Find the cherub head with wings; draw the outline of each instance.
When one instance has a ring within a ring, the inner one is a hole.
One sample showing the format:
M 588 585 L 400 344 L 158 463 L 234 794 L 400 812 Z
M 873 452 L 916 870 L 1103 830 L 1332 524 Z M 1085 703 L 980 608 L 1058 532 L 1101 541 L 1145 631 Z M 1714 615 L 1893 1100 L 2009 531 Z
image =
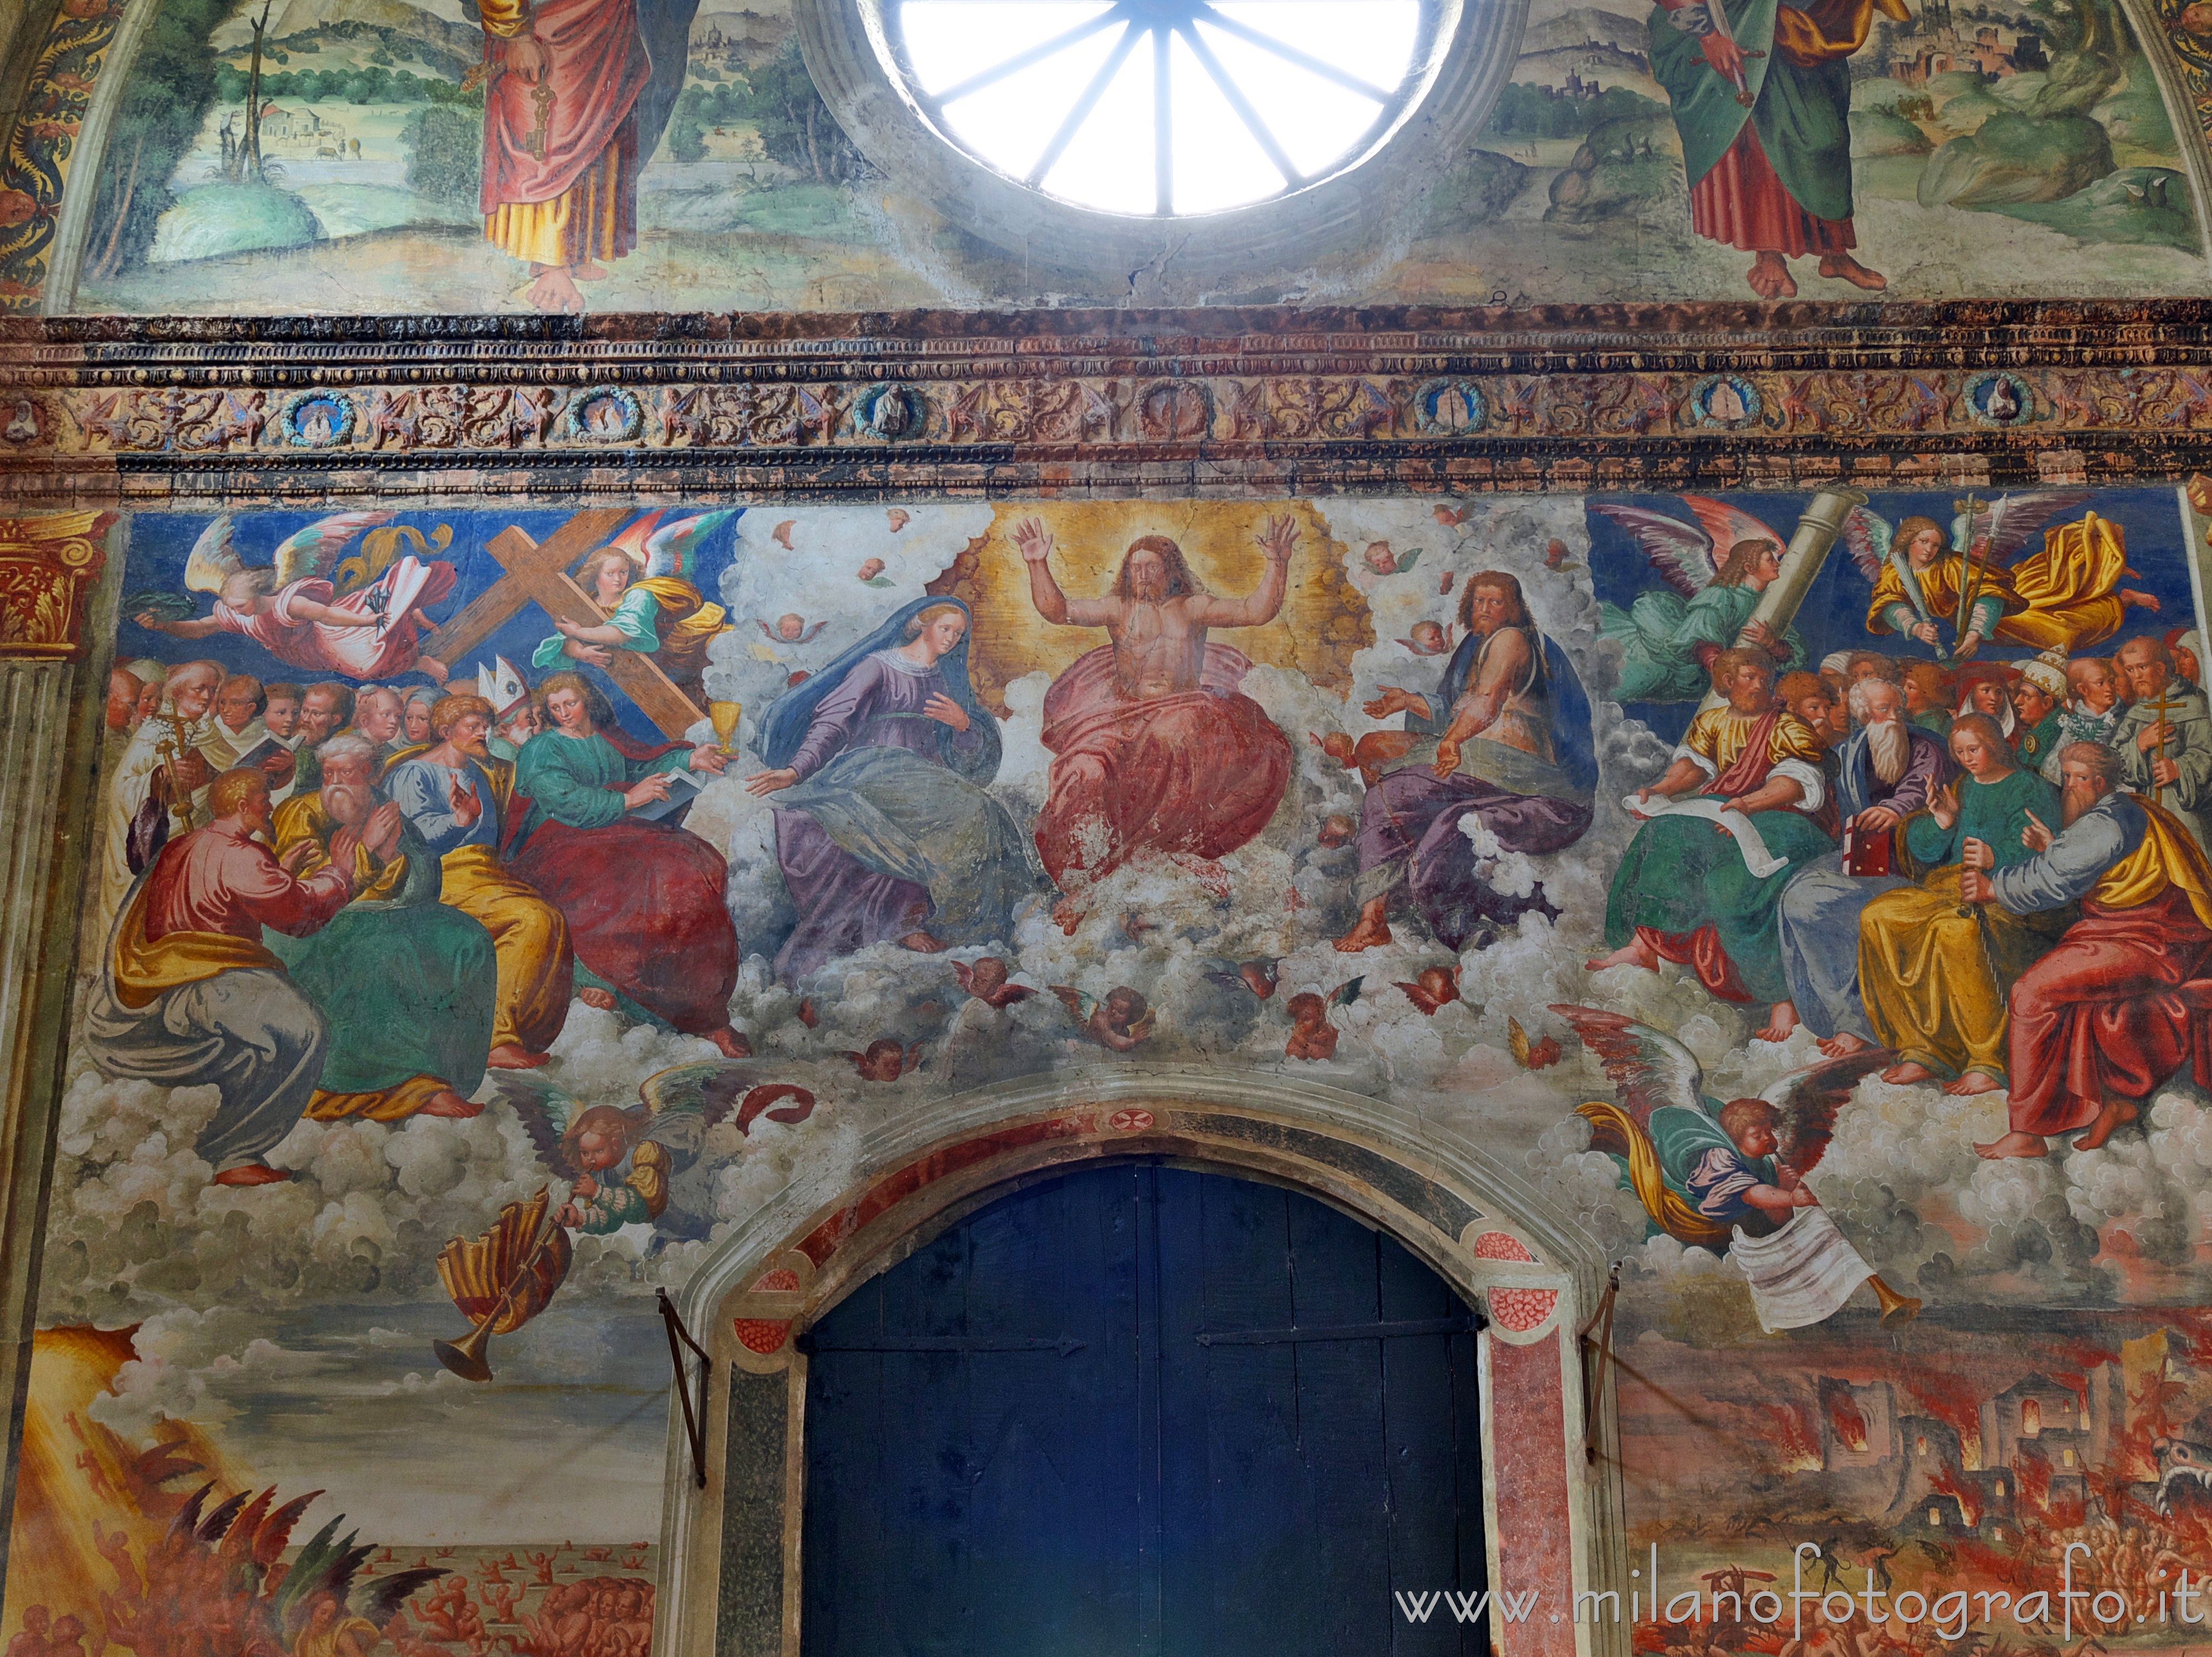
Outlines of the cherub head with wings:
M 393 514 L 386 510 L 344 513 L 323 519 L 293 535 L 277 548 L 270 565 L 246 565 L 234 547 L 236 516 L 226 513 L 208 525 L 187 558 L 184 583 L 188 590 L 210 593 L 240 615 L 258 615 L 273 604 L 279 592 L 302 580 L 329 580 L 340 552 L 356 537 L 390 520 Z

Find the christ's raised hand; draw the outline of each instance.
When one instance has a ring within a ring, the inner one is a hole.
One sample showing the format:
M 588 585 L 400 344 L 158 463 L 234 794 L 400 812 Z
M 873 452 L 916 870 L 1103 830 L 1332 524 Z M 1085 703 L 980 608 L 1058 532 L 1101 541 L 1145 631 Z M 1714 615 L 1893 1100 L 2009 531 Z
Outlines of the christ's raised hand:
M 1270 518 L 1266 528 L 1255 537 L 1271 561 L 1286 563 L 1292 555 L 1301 532 L 1294 518 L 1286 514 Z
M 1041 519 L 1033 518 L 1018 523 L 1012 532 L 1017 549 L 1026 561 L 1033 564 L 1043 562 L 1048 558 L 1055 545 L 1054 536 Z

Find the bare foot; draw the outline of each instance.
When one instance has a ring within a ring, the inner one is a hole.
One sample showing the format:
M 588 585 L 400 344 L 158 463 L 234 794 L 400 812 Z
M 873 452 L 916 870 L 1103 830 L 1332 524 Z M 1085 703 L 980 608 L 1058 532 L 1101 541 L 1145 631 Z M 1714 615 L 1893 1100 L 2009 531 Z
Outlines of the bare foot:
M 1385 917 L 1385 902 L 1371 901 L 1362 907 L 1358 922 L 1345 936 L 1334 941 L 1334 948 L 1341 952 L 1352 953 L 1389 944 L 1394 941 Z
M 935 953 L 942 951 L 946 946 L 924 930 L 916 929 L 901 937 L 898 941 L 902 946 L 910 950 L 924 953 Z
M 1627 944 L 1601 958 L 1591 959 L 1586 962 L 1586 969 L 1594 972 L 1626 965 L 1656 971 L 1660 964 L 1658 955 L 1638 935 Z
M 2041 1158 L 2047 1156 L 2047 1148 L 2041 1136 L 2014 1130 L 1987 1144 L 1977 1143 L 1974 1147 L 1978 1155 L 1984 1159 L 1999 1160 L 2015 1158 Z
M 609 274 L 605 268 L 592 261 L 587 259 L 572 268 L 570 274 L 577 281 L 592 281 L 605 279 Z
M 1064 898 L 1054 905 L 1052 913 L 1053 920 L 1066 936 L 1073 936 L 1080 926 L 1084 917 L 1083 911 L 1076 906 L 1072 899 Z
M 262 1163 L 250 1163 L 238 1167 L 222 1170 L 215 1174 L 213 1182 L 218 1185 L 236 1187 L 252 1187 L 286 1181 L 292 1177 L 289 1172 L 276 1169 Z
M 2138 1120 L 2138 1108 L 2133 1102 L 2122 1099 L 2111 1099 L 2105 1102 L 2098 1116 L 2087 1130 L 2073 1141 L 2075 1150 L 2093 1150 L 2101 1147 L 2119 1126 Z
M 416 664 L 417 667 L 436 684 L 442 687 L 448 683 L 449 671 L 445 665 L 436 658 L 428 656 L 419 656 Z
M 1753 1039 L 1769 1042 L 1785 1041 L 1799 1026 L 1799 1020 L 1792 1002 L 1785 1001 L 1771 1005 L 1768 1023 L 1754 1032 Z
M 1948 1095 L 1957 1096 L 1972 1096 L 2002 1089 L 2005 1083 L 1978 1070 L 1969 1070 L 1955 1080 L 1943 1085 L 1942 1090 Z
M 482 1104 L 471 1103 L 451 1089 L 439 1090 L 417 1113 L 422 1115 L 441 1118 L 462 1120 L 472 1118 L 481 1114 L 484 1108 Z
M 1817 1041 L 1816 1045 L 1824 1055 L 1832 1058 L 1842 1057 L 1869 1050 L 1875 1045 L 1846 1030 L 1832 1037 Z
M 726 1025 L 719 1029 L 707 1033 L 707 1037 L 727 1059 L 747 1059 L 752 1057 L 753 1052 L 748 1036 L 744 1033 Z
M 514 1043 L 501 1043 L 492 1049 L 486 1061 L 489 1067 L 503 1069 L 521 1070 L 540 1067 L 550 1061 L 550 1054 L 532 1052 Z
M 1886 1083 L 1896 1085 L 1911 1084 L 1933 1080 L 1934 1073 L 1929 1067 L 1916 1061 L 1908 1061 L 1891 1067 L 1881 1073 L 1881 1079 Z
M 1798 291 L 1780 252 L 1759 252 L 1746 278 L 1756 295 L 1767 300 L 1794 297 Z
M 1881 291 L 1887 288 L 1887 277 L 1863 265 L 1848 254 L 1838 252 L 1823 256 L 1819 267 L 1820 275 L 1825 278 L 1840 279 L 1868 291 Z
M 2160 599 L 2154 595 L 2136 590 L 2121 589 L 2118 594 L 2124 608 L 2139 608 L 2158 612 L 2162 607 Z
M 601 1011 L 614 1011 L 617 1005 L 617 998 L 611 991 L 598 986 L 586 986 L 578 991 L 578 997 L 587 1005 Z
M 580 313 L 585 309 L 583 298 L 566 268 L 549 268 L 531 284 L 526 295 L 530 303 L 539 311 L 549 313 Z

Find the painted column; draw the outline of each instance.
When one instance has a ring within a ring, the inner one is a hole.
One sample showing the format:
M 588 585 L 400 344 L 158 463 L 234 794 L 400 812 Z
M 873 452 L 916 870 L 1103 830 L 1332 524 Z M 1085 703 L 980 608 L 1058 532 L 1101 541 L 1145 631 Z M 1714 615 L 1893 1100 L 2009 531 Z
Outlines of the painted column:
M 88 693 L 97 665 L 88 660 L 83 616 L 106 567 L 120 568 L 107 545 L 113 514 L 85 511 L 0 521 L 0 728 L 8 737 L 0 745 L 0 1397 L 9 1447 L 0 1511 L 12 1511 L 20 1416 L 27 1379 L 51 1162 L 73 985 L 71 968 L 90 838 L 87 832 L 104 697 Z
M 1868 497 L 1856 490 L 1838 487 L 1821 490 L 1807 507 L 1781 561 L 1781 575 L 1765 590 L 1745 627 L 1762 622 L 1778 635 L 1790 623 L 1821 568 L 1851 509 L 1867 504 Z M 1717 692 L 1709 692 L 1698 711 L 1720 707 L 1724 700 Z M 1747 631 L 1739 634 L 1737 646 L 1750 646 L 1753 642 Z

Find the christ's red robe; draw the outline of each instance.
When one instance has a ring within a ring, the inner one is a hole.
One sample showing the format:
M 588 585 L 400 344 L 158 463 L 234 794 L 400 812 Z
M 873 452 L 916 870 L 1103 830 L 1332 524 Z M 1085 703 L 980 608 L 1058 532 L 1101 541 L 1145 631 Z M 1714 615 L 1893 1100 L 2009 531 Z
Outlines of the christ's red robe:
M 1215 859 L 1249 842 L 1264 828 L 1282 799 L 1292 766 L 1291 744 L 1256 702 L 1235 689 L 1252 664 L 1232 648 L 1208 644 L 1200 689 L 1165 696 L 1125 701 L 1115 695 L 1113 647 L 1090 652 L 1059 677 L 1046 696 L 1042 743 L 1054 755 L 1047 804 L 1038 816 L 1035 836 L 1043 865 L 1063 889 L 1102 877 L 1142 853 Z

